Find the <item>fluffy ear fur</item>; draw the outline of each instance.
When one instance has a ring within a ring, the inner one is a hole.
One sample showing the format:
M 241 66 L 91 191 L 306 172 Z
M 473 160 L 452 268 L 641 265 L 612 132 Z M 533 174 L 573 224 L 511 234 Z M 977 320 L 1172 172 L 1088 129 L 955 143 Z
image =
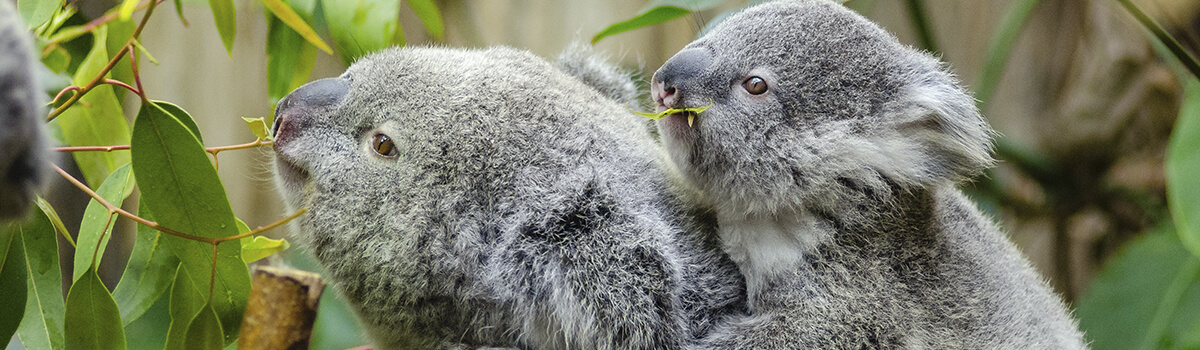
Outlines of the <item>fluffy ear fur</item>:
M 634 72 L 628 71 L 610 62 L 606 55 L 598 52 L 590 46 L 577 40 L 561 52 L 554 64 L 558 68 L 598 91 L 603 95 L 620 103 L 631 106 L 638 106 L 645 101 L 640 90 L 634 82 Z
M 0 221 L 22 217 L 28 209 L 38 188 L 45 182 L 46 162 L 50 159 L 43 132 L 44 94 L 35 78 L 38 62 L 32 54 L 32 46 L 28 31 L 9 1 L 0 1 Z
M 918 187 L 931 187 L 957 183 L 980 173 L 994 163 L 991 153 L 992 131 L 980 114 L 973 99 L 950 74 L 940 68 L 935 60 L 923 53 L 914 52 L 912 65 L 919 65 L 900 79 L 909 82 L 899 90 L 896 100 L 884 105 L 883 112 L 888 118 L 881 120 L 885 125 L 880 129 L 893 131 L 875 137 L 873 150 L 864 149 L 853 157 L 866 160 L 865 164 L 895 183 Z

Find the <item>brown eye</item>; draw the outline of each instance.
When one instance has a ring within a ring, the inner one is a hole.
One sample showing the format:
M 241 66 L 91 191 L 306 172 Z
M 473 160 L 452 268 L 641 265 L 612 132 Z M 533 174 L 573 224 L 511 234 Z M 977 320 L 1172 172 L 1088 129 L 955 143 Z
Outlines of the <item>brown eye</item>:
M 762 94 L 766 92 L 768 88 L 766 81 L 760 77 L 754 76 L 745 80 L 742 85 L 746 91 L 753 95 L 758 95 Z
M 391 138 L 383 134 L 375 134 L 373 138 L 373 150 L 378 154 L 382 156 L 391 158 L 397 156 L 397 151 Z

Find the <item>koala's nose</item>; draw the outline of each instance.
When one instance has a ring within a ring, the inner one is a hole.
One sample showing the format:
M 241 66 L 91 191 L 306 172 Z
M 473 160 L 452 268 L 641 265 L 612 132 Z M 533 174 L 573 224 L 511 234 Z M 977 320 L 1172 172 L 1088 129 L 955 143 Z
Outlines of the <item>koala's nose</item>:
M 293 91 L 279 101 L 275 112 L 276 117 L 272 127 L 272 133 L 278 142 L 296 129 L 303 125 L 316 109 L 333 105 L 337 103 L 346 96 L 349 90 L 349 81 L 341 78 L 326 78 L 307 83 Z
M 701 48 L 693 48 L 681 51 L 668 60 L 654 75 L 651 85 L 652 94 L 659 105 L 669 108 L 677 107 L 683 92 L 695 79 L 708 69 L 714 59 L 707 49 Z

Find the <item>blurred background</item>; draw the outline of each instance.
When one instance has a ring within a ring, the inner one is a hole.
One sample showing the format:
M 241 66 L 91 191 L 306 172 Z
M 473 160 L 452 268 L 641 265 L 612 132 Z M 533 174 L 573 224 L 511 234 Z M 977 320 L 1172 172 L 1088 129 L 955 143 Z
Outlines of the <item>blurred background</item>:
M 1147 32 L 1116 0 L 980 1 L 924 0 L 923 17 L 930 31 L 923 33 L 914 23 L 912 1 L 852 0 L 846 4 L 895 34 L 902 42 L 932 50 L 977 94 L 985 116 L 1000 133 L 997 168 L 965 188 L 1003 227 L 1067 302 L 1074 304 L 1087 294 L 1099 271 L 1126 243 L 1168 222 L 1164 157 L 1184 93 L 1177 67 Z M 142 63 L 141 80 L 151 98 L 173 102 L 192 113 L 209 147 L 254 141 L 240 117 L 270 117 L 272 112 L 267 83 L 267 17 L 258 1 L 237 1 L 237 32 L 231 56 L 224 49 L 205 0 L 184 0 L 185 27 L 168 1 L 147 26 L 141 41 L 161 64 Z M 639 14 L 647 0 L 491 0 L 485 1 L 435 0 L 445 25 L 441 38 L 430 35 L 410 6 L 401 5 L 399 18 L 408 44 L 461 47 L 514 46 L 551 59 L 572 41 L 586 41 L 606 27 Z M 672 21 L 611 36 L 594 46 L 641 75 L 642 81 L 721 13 L 745 5 L 744 1 L 728 1 Z M 218 169 L 236 214 L 252 227 L 265 225 L 287 215 L 273 187 L 269 148 L 221 152 Z M 1200 46 L 1200 0 L 1141 0 L 1135 2 L 1194 54 Z M 1000 34 L 1005 16 L 1021 4 L 1031 4 L 1026 22 L 1013 33 L 1017 36 L 1006 64 L 989 53 L 989 43 Z M 122 262 L 133 239 L 133 225 L 124 219 L 119 228 L 107 254 L 119 256 L 105 261 Z M 339 75 L 346 66 L 338 56 L 318 53 L 310 80 Z M 53 194 L 57 208 L 85 202 L 86 197 L 70 186 L 58 186 Z M 78 1 L 82 14 L 94 19 L 118 4 L 117 0 Z M 115 281 L 124 267 L 107 264 L 107 275 Z M 1192 287 L 1181 293 L 1200 296 L 1200 288 Z M 270 236 L 283 237 L 286 230 L 275 230 Z M 990 78 L 995 85 L 980 84 Z

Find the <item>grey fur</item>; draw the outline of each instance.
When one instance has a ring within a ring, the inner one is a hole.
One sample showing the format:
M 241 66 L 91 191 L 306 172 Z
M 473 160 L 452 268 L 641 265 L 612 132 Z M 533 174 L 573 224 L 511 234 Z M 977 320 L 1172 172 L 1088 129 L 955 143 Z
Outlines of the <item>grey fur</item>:
M 690 126 L 682 113 L 657 122 L 673 161 L 716 209 L 723 244 L 747 279 L 751 315 L 723 326 L 708 337 L 704 347 L 720 349 L 861 348 L 960 349 L 1073 349 L 1086 347 L 1067 309 L 1003 233 L 953 186 L 990 166 L 990 131 L 970 96 L 934 57 L 905 46 L 874 23 L 830 1 L 774 1 L 751 8 L 729 18 L 672 58 L 656 74 L 651 88 L 661 108 L 710 106 Z M 753 75 L 767 79 L 768 91 L 756 96 L 741 85 Z
M 467 50 L 436 48 L 398 48 L 369 56 L 352 65 L 341 77 L 317 81 L 298 89 L 280 102 L 275 130 L 279 185 L 289 208 L 308 207 L 309 213 L 298 219 L 297 242 L 313 251 L 338 290 L 351 301 L 378 348 L 468 348 L 493 346 L 538 349 L 677 349 L 707 333 L 724 315 L 745 313 L 744 285 L 735 265 L 720 250 L 713 227 L 681 187 L 674 184 L 668 159 L 643 129 L 629 123 L 623 107 L 530 53 L 506 48 Z M 385 133 L 399 150 L 396 160 L 381 157 L 372 150 L 374 134 Z
M 35 78 L 37 60 L 34 56 L 29 33 L 13 7 L 8 1 L 0 1 L 0 221 L 23 217 L 29 208 L 37 191 L 45 181 L 46 164 L 49 158 L 42 123 L 44 94 Z

